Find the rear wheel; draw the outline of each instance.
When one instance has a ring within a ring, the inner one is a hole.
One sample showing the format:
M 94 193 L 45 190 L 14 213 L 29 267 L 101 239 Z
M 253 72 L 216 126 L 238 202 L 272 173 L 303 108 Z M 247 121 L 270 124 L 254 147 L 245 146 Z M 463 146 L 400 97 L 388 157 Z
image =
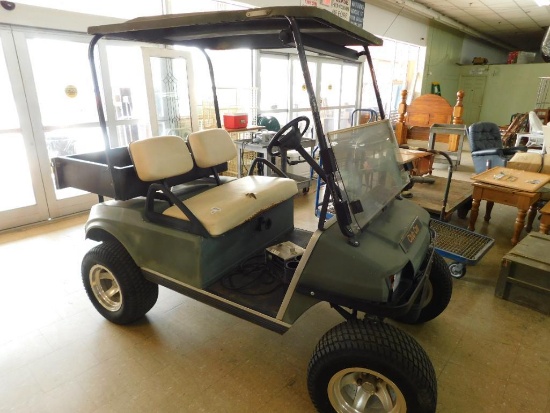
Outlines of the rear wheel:
M 432 364 L 423 349 L 414 339 L 395 327 L 378 321 L 364 320 L 352 320 L 336 326 L 325 334 L 316 347 L 308 368 L 308 390 L 313 403 L 319 412 L 326 413 L 390 412 L 395 413 L 413 412 L 420 413 L 435 413 L 437 397 L 437 386 L 435 373 Z
M 82 278 L 87 295 L 98 312 L 109 321 L 119 324 L 128 324 L 141 318 L 151 309 L 158 299 L 158 285 L 148 281 L 144 278 L 139 268 L 123 246 L 117 241 L 106 241 L 90 250 L 84 257 L 82 263 Z

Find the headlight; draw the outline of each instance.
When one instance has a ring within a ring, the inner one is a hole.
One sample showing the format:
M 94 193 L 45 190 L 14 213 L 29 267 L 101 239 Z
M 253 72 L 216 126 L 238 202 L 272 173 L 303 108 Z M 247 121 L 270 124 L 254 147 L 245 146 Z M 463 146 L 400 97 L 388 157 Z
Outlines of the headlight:
M 389 277 L 389 284 L 390 288 L 394 293 L 398 287 L 401 280 L 401 271 Z

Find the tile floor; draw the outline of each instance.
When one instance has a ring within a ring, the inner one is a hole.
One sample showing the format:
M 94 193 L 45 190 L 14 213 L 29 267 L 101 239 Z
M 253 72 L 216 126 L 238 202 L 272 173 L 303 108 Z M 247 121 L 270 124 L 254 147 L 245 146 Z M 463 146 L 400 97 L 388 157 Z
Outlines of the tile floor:
M 0 234 L 1 289 L 0 296 L 0 412 L 271 412 L 302 413 L 314 411 L 306 390 L 306 367 L 315 344 L 328 329 L 343 319 L 326 305 L 318 305 L 306 313 L 286 334 L 281 336 L 163 288 L 157 303 L 143 321 L 124 328 L 107 322 L 95 311 L 85 295 L 80 279 L 80 258 L 95 243 L 83 240 L 83 225 L 87 216 L 80 215 L 36 227 L 20 229 Z M 417 339 L 429 354 L 438 375 L 438 413 L 491 413 L 550 412 L 550 317 L 493 296 L 501 258 L 509 250 L 515 210 L 496 204 L 490 224 L 479 222 L 477 230 L 496 239 L 494 248 L 460 280 L 454 280 L 454 292 L 450 305 L 439 318 L 420 326 L 398 325 Z M 296 199 L 296 222 L 299 227 L 314 228 L 313 206 L 314 192 Z M 471 161 L 464 160 L 455 176 L 467 180 L 471 172 Z M 465 226 L 467 221 L 453 218 L 455 224 Z

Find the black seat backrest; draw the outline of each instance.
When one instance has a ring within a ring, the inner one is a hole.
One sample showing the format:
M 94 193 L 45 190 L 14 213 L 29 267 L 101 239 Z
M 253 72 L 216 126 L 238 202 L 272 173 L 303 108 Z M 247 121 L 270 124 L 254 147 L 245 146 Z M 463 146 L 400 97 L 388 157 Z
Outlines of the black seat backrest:
M 502 140 L 499 126 L 491 122 L 479 122 L 472 124 L 469 128 L 469 132 L 468 137 L 471 151 L 473 152 L 485 149 L 499 149 L 503 148 Z

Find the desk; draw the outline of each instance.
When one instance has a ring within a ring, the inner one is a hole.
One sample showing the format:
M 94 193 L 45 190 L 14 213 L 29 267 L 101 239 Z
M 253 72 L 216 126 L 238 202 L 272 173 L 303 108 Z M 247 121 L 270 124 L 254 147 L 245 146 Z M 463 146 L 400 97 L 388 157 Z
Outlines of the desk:
M 479 209 L 479 204 L 483 198 L 487 203 L 487 208 L 485 212 L 485 221 L 489 222 L 494 203 L 506 205 L 514 206 L 518 209 L 518 213 L 514 227 L 514 234 L 512 237 L 512 245 L 517 245 L 525 220 L 528 211 L 526 231 L 530 232 L 533 225 L 533 220 L 537 211 L 534 205 L 541 198 L 540 188 L 550 181 L 550 176 L 533 172 L 521 171 L 509 168 L 495 167 L 472 177 L 476 182 L 472 184 L 474 188 L 472 196 L 472 209 L 470 213 L 470 224 L 467 229 L 474 231 Z
M 472 206 L 469 226 L 468 229 L 473 231 L 475 227 L 481 199 L 487 201 L 487 207 L 484 219 L 488 223 L 494 202 L 510 206 L 514 206 L 519 210 L 516 218 L 513 236 L 511 240 L 512 244 L 516 245 L 525 222 L 527 211 L 529 211 L 526 228 L 526 232 L 530 232 L 532 228 L 532 223 L 536 213 L 535 203 L 540 199 L 541 195 L 539 191 L 544 185 L 550 181 L 549 175 L 500 167 L 496 167 L 471 177 L 475 181 L 473 184 Z
M 262 126 L 249 126 L 245 128 L 233 129 L 226 128 L 226 131 L 229 133 L 240 133 L 253 132 L 257 132 L 263 130 L 267 129 L 266 128 Z
M 472 208 L 470 212 L 470 219 L 468 229 L 474 232 L 479 209 L 480 201 L 484 200 L 488 201 L 484 220 L 488 223 L 494 202 L 510 206 L 514 206 L 519 210 L 515 221 L 514 232 L 513 236 L 511 240 L 512 245 L 517 245 L 525 220 L 528 210 L 529 212 L 526 228 L 527 233 L 531 231 L 534 218 L 536 213 L 536 209 L 534 205 L 541 197 L 541 193 L 537 192 L 528 192 L 480 182 L 473 182 Z

